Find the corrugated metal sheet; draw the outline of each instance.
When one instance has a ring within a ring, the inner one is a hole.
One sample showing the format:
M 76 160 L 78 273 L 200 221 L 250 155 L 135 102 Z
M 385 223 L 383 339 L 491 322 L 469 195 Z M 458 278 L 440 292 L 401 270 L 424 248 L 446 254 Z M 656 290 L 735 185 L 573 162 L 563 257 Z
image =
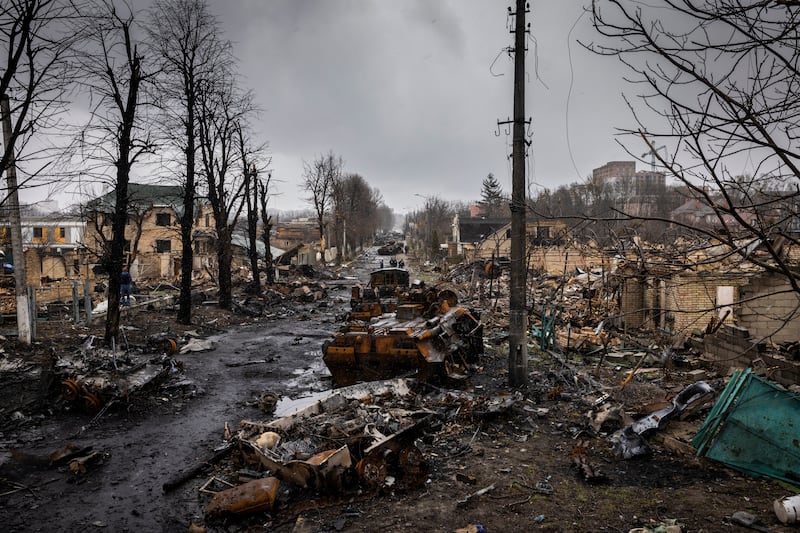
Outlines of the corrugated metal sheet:
M 740 471 L 756 476 L 763 475 L 797 484 L 800 480 L 800 397 L 754 374 L 748 369 L 734 374 L 692 442 L 697 449 L 697 454 L 716 460 Z

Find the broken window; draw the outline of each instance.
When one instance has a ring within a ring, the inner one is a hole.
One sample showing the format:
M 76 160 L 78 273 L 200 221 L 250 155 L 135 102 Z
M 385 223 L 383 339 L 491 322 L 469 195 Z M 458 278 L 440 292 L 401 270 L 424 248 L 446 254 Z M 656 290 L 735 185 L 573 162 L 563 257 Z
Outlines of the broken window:
M 539 240 L 546 239 L 550 239 L 550 227 L 537 227 L 537 237 Z
M 717 286 L 717 293 L 716 301 L 717 311 L 717 315 L 721 320 L 731 319 L 733 315 L 733 307 L 735 295 L 733 286 Z
M 171 240 L 156 240 L 156 249 L 157 253 L 167 253 L 171 252 Z
M 170 215 L 169 213 L 157 213 L 156 216 L 156 225 L 161 226 L 168 226 L 171 224 L 171 220 Z

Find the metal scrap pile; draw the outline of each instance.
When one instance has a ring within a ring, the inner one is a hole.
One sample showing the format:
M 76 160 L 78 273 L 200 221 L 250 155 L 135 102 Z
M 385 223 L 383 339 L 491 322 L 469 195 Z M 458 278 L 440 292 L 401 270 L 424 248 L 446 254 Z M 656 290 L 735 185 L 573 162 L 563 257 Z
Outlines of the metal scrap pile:
M 203 490 L 214 494 L 206 509 L 206 517 L 210 519 L 225 516 L 280 509 L 291 510 L 310 496 L 319 495 L 337 501 L 342 498 L 360 494 L 372 495 L 383 490 L 410 490 L 423 485 L 428 477 L 428 462 L 415 442 L 438 423 L 439 417 L 434 411 L 419 408 L 407 380 L 394 380 L 387 382 L 375 382 L 342 389 L 292 414 L 268 423 L 253 421 L 241 421 L 241 428 L 235 435 L 227 431 L 227 448 L 231 451 L 232 463 L 226 470 L 228 479 L 233 478 L 241 484 L 222 481 L 232 487 L 223 491 Z M 224 474 L 217 474 L 210 482 L 219 481 Z
M 76 406 L 90 413 L 96 412 L 109 403 L 117 401 L 128 401 L 132 395 L 143 393 L 161 385 L 171 376 L 181 372 L 181 365 L 170 356 L 177 350 L 177 342 L 173 339 L 161 338 L 150 348 L 161 352 L 157 354 L 132 353 L 131 351 L 120 352 L 95 346 L 98 340 L 91 335 L 78 353 L 63 356 L 58 359 L 55 365 L 55 372 L 62 385 L 62 397 L 68 404 Z

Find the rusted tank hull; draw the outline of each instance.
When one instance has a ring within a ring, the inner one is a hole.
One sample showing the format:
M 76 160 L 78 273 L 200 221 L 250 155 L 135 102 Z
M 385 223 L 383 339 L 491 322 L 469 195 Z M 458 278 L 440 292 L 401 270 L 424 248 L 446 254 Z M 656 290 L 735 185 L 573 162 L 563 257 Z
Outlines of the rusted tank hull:
M 431 382 L 441 382 L 448 378 L 463 375 L 469 365 L 475 362 L 483 350 L 483 328 L 478 318 L 463 307 L 451 309 L 429 320 L 423 318 L 399 319 L 403 314 L 402 305 L 396 313 L 384 315 L 368 325 L 351 323 L 323 344 L 323 360 L 330 371 L 336 386 L 350 385 L 355 383 L 415 374 L 421 380 Z

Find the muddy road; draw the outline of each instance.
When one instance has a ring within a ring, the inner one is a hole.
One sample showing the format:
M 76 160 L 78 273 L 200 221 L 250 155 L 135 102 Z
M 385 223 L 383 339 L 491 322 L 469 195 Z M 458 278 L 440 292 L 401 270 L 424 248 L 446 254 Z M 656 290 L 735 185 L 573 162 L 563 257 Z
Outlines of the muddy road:
M 653 454 L 624 461 L 613 454 L 609 436 L 620 426 L 598 431 L 589 424 L 592 406 L 600 391 L 607 391 L 622 412 L 643 417 L 697 379 L 680 368 L 632 380 L 621 390 L 625 367 L 602 366 L 593 358 L 575 357 L 567 361 L 544 352 L 529 353 L 529 385 L 512 394 L 507 385 L 507 356 L 502 352 L 503 314 L 484 313 L 484 324 L 490 324 L 483 355 L 456 396 L 437 387 L 415 398 L 441 415 L 442 427 L 415 442 L 431 466 L 423 487 L 407 491 L 391 488 L 328 500 L 312 495 L 274 511 L 218 522 L 205 521 L 204 511 L 211 496 L 198 492 L 214 471 L 200 472 L 166 493 L 162 487 L 182 471 L 209 459 L 223 443 L 226 422 L 234 433 L 242 420 L 268 421 L 333 387 L 320 355 L 322 342 L 341 326 L 354 279 L 328 282 L 327 299 L 316 303 L 287 303 L 270 309 L 269 317 L 253 318 L 210 337 L 217 344 L 215 350 L 175 356 L 185 369 L 170 386 L 111 409 L 100 417 L 64 410 L 63 402 L 55 401 L 50 412 L 33 413 L 25 424 L 0 423 L 0 522 L 3 531 L 124 532 L 188 532 L 190 524 L 205 524 L 207 532 L 262 531 L 297 532 L 449 531 L 480 523 L 489 531 L 627 532 L 639 527 L 651 531 L 678 523 L 683 533 L 748 531 L 732 522 L 732 513 L 745 510 L 758 518 L 760 524 L 776 533 L 796 531 L 796 526 L 780 524 L 773 511 L 773 500 L 787 495 L 788 487 L 767 478 L 753 478 L 714 462 L 696 457 L 688 441 L 699 428 L 711 404 L 684 420 L 674 420 L 667 431 L 651 439 Z M 47 456 L 69 444 L 98 451 L 103 459 L 79 476 L 65 466 L 51 467 Z M 198 309 L 197 326 L 228 327 L 225 316 Z M 131 317 L 131 325 L 163 331 L 165 315 Z M 275 414 L 265 414 L 257 405 L 265 390 L 281 396 Z M 368 263 L 360 263 L 347 274 L 360 278 L 379 266 L 374 250 Z M 218 467 L 221 476 L 234 481 L 240 463 L 225 458 Z M 0 388 L 0 401 L 9 401 L 9 390 Z M 722 379 L 717 375 L 712 383 L 721 391 Z
M 127 406 L 110 409 L 98 418 L 79 413 L 47 417 L 38 425 L 4 436 L 4 448 L 20 450 L 16 461 L 4 454 L 1 476 L 14 491 L 0 499 L 0 520 L 4 531 L 185 531 L 192 519 L 202 519 L 204 503 L 197 492 L 205 477 L 199 475 L 166 494 L 161 487 L 184 469 L 208 458 L 222 442 L 226 421 L 234 432 L 242 419 L 269 419 L 258 407 L 258 399 L 265 390 L 281 395 L 277 413 L 297 399 L 331 387 L 330 375 L 321 360 L 321 344 L 340 324 L 339 317 L 349 302 L 351 280 L 329 283 L 328 299 L 323 303 L 296 305 L 270 320 L 251 324 L 211 338 L 217 346 L 214 350 L 176 356 L 185 368 L 176 386 L 162 389 Z M 64 468 L 51 468 L 46 461 L 50 453 L 70 443 L 81 448 L 89 447 L 104 454 L 101 463 L 89 467 L 89 473 L 77 477 Z

